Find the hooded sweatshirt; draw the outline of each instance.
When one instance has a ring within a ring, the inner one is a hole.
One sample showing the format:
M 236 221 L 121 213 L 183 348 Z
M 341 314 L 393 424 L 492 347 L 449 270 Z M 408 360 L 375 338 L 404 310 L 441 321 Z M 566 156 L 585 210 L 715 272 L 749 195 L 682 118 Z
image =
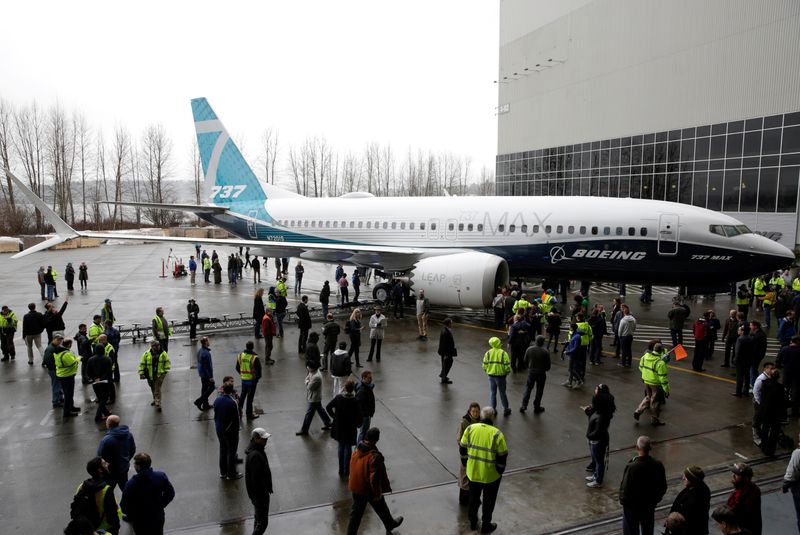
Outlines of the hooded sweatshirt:
M 127 474 L 130 467 L 130 461 L 136 452 L 136 447 L 134 439 L 127 425 L 120 425 L 107 431 L 107 432 L 101 440 L 98 447 L 97 454 L 109 463 L 109 469 L 113 475 L 120 474 Z
M 485 372 L 490 376 L 507 376 L 511 371 L 510 359 L 506 351 L 501 348 L 502 343 L 498 337 L 493 337 L 489 339 L 490 350 L 485 353 L 482 364 Z

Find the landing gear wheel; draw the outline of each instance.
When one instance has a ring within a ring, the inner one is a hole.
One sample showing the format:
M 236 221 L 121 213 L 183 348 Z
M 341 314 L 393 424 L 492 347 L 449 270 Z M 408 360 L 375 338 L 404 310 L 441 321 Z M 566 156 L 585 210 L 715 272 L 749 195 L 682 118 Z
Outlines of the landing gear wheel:
M 384 283 L 380 283 L 373 288 L 373 296 L 374 300 L 382 304 L 386 304 L 389 300 L 391 288 L 388 284 Z

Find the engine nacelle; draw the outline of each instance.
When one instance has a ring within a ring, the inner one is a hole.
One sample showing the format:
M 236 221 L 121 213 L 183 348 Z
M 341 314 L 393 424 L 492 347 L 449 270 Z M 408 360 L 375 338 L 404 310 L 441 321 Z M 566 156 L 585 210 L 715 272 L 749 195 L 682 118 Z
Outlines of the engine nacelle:
M 424 290 L 426 296 L 434 305 L 479 308 L 490 307 L 497 288 L 509 283 L 509 269 L 507 263 L 503 258 L 491 254 L 475 252 L 467 252 L 421 259 L 409 275 L 414 292 Z

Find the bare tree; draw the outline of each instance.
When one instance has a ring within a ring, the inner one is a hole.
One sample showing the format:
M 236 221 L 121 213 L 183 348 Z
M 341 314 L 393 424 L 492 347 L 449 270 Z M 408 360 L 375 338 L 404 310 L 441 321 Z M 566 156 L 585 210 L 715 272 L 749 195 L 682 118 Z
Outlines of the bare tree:
M 116 128 L 112 147 L 111 162 L 114 179 L 114 203 L 122 202 L 123 185 L 123 181 L 130 171 L 129 164 L 129 159 L 131 148 L 130 134 L 122 126 Z M 114 204 L 112 220 L 113 228 L 116 228 L 117 220 L 119 214 L 119 223 L 123 223 L 123 211 L 118 204 Z
M 196 204 L 201 204 L 202 185 L 204 177 L 202 171 L 202 166 L 198 146 L 196 142 L 192 142 L 190 152 L 190 156 L 193 180 L 195 199 Z
M 87 220 L 87 202 L 86 189 L 87 167 L 87 154 L 89 150 L 91 142 L 91 133 L 85 117 L 83 113 L 76 112 L 73 116 L 73 123 L 77 131 L 76 138 L 76 151 L 80 166 L 81 188 L 82 220 L 85 227 Z
M 10 171 L 11 167 L 10 154 L 10 148 L 13 143 L 12 134 L 14 111 L 12 105 L 6 100 L 0 98 L 0 163 L 5 171 Z M 8 203 L 9 207 L 12 212 L 16 210 L 13 184 L 9 175 L 5 172 L 6 180 L 6 187 L 2 189 L 4 201 Z
M 163 125 L 150 125 L 146 130 L 142 140 L 142 152 L 141 159 L 144 177 L 147 182 L 146 192 L 149 202 L 164 204 L 167 199 L 164 187 L 164 181 L 170 174 L 172 143 L 167 136 Z M 154 209 L 148 211 L 148 218 L 157 226 L 166 226 L 171 219 L 167 211 Z
M 62 219 L 69 220 L 74 223 L 74 206 L 72 200 L 72 179 L 75 161 L 75 149 L 77 133 L 74 122 L 69 119 L 61 106 L 57 104 L 51 108 L 48 116 L 47 135 L 47 153 L 50 173 L 53 183 L 53 207 Z
M 45 152 L 44 143 L 45 134 L 42 115 L 35 101 L 30 106 L 19 109 L 14 115 L 15 132 L 13 137 L 15 149 L 29 183 L 31 190 L 39 196 L 43 198 L 43 176 Z M 43 231 L 43 220 L 40 212 L 36 210 L 35 215 L 37 232 Z
M 262 136 L 262 154 L 263 160 L 265 181 L 271 184 L 275 184 L 275 171 L 278 154 L 278 148 L 279 136 L 278 131 L 268 127 L 264 132 Z

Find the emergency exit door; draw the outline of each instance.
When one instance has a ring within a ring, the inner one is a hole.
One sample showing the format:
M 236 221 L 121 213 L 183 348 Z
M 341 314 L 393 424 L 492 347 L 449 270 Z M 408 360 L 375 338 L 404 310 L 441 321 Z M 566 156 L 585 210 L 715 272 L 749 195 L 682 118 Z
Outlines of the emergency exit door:
M 659 218 L 658 247 L 658 255 L 676 255 L 678 251 L 679 233 L 679 216 L 676 214 L 661 214 Z

